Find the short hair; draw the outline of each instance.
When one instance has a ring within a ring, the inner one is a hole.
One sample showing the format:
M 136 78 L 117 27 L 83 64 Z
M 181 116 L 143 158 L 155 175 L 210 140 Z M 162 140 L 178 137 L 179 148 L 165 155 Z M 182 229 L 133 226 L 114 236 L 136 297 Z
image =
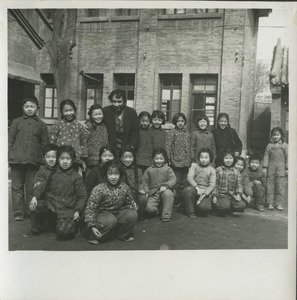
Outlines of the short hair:
M 111 152 L 113 155 L 115 159 L 116 157 L 116 153 L 115 151 L 111 146 L 107 145 L 106 146 L 102 146 L 99 151 L 99 164 L 101 161 L 101 157 L 104 152 L 107 151 Z
M 173 116 L 172 120 L 172 124 L 176 126 L 177 122 L 180 116 L 181 117 L 184 119 L 186 125 L 187 121 L 187 119 L 185 115 L 184 114 L 180 112 L 181 113 L 177 113 Z
M 151 121 L 152 123 L 152 119 L 156 117 L 162 119 L 162 124 L 165 124 L 165 114 L 160 110 L 153 110 L 152 114 L 151 115 Z
M 76 114 L 77 108 L 74 102 L 70 99 L 64 99 L 60 104 L 60 109 L 61 115 L 63 110 L 63 109 L 65 105 L 70 105 L 74 110 Z
M 156 148 L 154 149 L 152 154 L 152 158 L 154 158 L 156 155 L 161 154 L 163 155 L 166 163 L 168 163 L 168 158 L 166 150 L 164 148 L 158 147 L 160 148 Z
M 259 163 L 261 162 L 261 158 L 259 154 L 257 153 L 253 153 L 255 154 L 252 154 L 249 158 L 250 163 L 252 160 L 256 160 L 260 162 Z
M 201 150 L 199 151 L 197 156 L 198 160 L 198 162 L 201 154 L 202 153 L 208 153 L 210 158 L 210 163 L 213 162 L 213 155 L 212 151 L 208 148 L 201 148 L 203 149 L 199 149 Z
M 229 115 L 226 113 L 220 113 L 217 118 L 217 123 L 218 123 L 220 119 L 224 117 L 225 118 L 226 118 L 229 128 L 230 126 Z
M 146 111 L 142 111 L 138 116 L 139 122 L 143 116 L 147 116 L 149 119 L 150 121 L 151 117 L 150 113 Z
M 231 166 L 232 168 L 235 164 L 235 156 L 234 152 L 233 152 L 229 150 L 225 150 L 224 152 L 223 150 L 222 157 L 221 155 L 223 166 L 224 164 L 225 166 L 224 161 L 225 156 L 230 155 L 233 157 L 233 164 Z
M 124 170 L 122 166 L 119 162 L 115 160 L 110 160 L 112 161 L 108 161 L 102 168 L 102 174 L 107 180 L 107 174 L 110 169 L 117 169 L 119 171 L 120 175 L 120 179 L 125 175 Z
M 54 144 L 50 143 L 51 144 L 47 144 L 42 147 L 42 154 L 44 157 L 46 153 L 52 151 L 58 151 L 58 146 Z
M 89 109 L 88 114 L 91 119 L 93 111 L 97 109 L 101 109 L 103 114 L 102 124 L 103 123 L 105 122 L 104 114 L 102 106 L 98 103 L 96 103 L 92 105 Z
M 26 104 L 25 103 L 29 101 L 35 104 L 36 104 L 37 108 L 39 108 L 39 102 L 37 98 L 33 95 L 25 97 L 22 101 L 22 105 Z
M 207 115 L 203 114 L 204 115 L 198 115 L 195 120 L 195 124 L 196 128 L 200 129 L 198 128 L 200 128 L 198 124 L 200 122 L 198 121 L 205 120 L 207 123 L 207 128 L 210 124 L 210 123 L 209 119 Z
M 270 136 L 272 137 L 275 132 L 279 132 L 280 133 L 282 142 L 284 142 L 285 138 L 285 135 L 283 129 L 279 127 L 275 127 L 273 128 L 272 128 Z
M 132 146 L 126 145 L 128 146 L 126 146 L 119 151 L 119 157 L 120 159 L 122 155 L 126 152 L 131 152 L 133 154 L 134 158 L 135 161 L 136 152 L 134 147 Z
M 246 162 L 244 158 L 240 156 L 235 156 L 234 165 L 239 161 L 242 161 L 244 166 L 244 170 L 246 167 Z
M 76 158 L 76 156 L 75 151 L 73 147 L 69 145 L 65 145 L 58 147 L 57 155 L 58 159 L 62 154 L 63 153 L 67 153 L 69 154 L 71 158 L 73 163 L 75 162 Z
M 125 90 L 115 89 L 117 90 L 113 90 L 108 97 L 109 100 L 112 101 L 114 96 L 118 99 L 122 98 L 123 99 L 123 103 L 126 104 L 127 100 L 126 96 L 126 92 Z

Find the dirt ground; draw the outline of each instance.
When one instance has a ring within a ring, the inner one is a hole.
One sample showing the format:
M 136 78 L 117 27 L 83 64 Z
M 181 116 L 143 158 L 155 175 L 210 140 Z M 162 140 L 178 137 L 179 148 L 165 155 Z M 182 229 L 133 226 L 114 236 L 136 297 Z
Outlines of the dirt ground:
M 76 239 L 68 241 L 61 241 L 57 240 L 55 234 L 49 232 L 36 236 L 26 238 L 22 235 L 30 232 L 30 219 L 20 222 L 15 222 L 12 215 L 11 200 L 9 196 L 9 250 L 38 250 L 59 251 L 124 250 L 188 250 L 211 249 L 286 249 L 288 246 L 288 218 L 287 199 L 285 202 L 284 211 L 271 211 L 259 212 L 251 208 L 247 208 L 245 212 L 239 216 L 233 216 L 219 217 L 212 215 L 195 219 L 191 219 L 177 211 L 175 209 L 170 223 L 162 223 L 159 218 L 150 219 L 147 223 L 138 223 L 135 228 L 135 240 L 132 242 L 123 242 L 115 239 L 95 246 L 89 244 L 85 232 L 84 232 Z

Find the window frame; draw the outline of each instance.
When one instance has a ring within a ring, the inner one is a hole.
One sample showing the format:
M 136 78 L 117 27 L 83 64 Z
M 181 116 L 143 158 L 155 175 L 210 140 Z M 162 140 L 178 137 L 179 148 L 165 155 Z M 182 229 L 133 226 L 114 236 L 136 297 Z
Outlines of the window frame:
M 114 73 L 114 78 L 115 88 L 117 89 L 124 90 L 126 93 L 127 102 L 127 106 L 134 108 L 135 106 L 135 92 L 136 88 L 135 83 L 136 78 L 135 73 Z M 119 80 L 127 81 L 125 85 L 121 85 L 119 84 Z M 133 92 L 133 99 L 129 99 L 129 92 Z M 132 85 L 128 85 L 128 81 L 131 80 L 132 80 L 134 84 Z M 133 100 L 133 106 L 132 103 L 131 103 Z

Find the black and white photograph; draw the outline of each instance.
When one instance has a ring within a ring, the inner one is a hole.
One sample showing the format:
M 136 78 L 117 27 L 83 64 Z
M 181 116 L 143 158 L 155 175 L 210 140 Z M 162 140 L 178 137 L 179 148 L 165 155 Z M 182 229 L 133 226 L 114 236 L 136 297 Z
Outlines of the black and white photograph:
M 257 299 L 287 300 L 296 299 L 296 89 L 292 83 L 296 82 L 297 3 L 210 1 L 100 1 L 80 2 L 20 1 L 1 4 L 0 23 L 2 69 L 0 73 L 3 104 L 1 129 L 3 134 L 2 160 L 1 261 L 6 261 L 0 274 L 6 278 L 0 289 L 0 299 L 42 299 L 196 299 L 209 300 Z

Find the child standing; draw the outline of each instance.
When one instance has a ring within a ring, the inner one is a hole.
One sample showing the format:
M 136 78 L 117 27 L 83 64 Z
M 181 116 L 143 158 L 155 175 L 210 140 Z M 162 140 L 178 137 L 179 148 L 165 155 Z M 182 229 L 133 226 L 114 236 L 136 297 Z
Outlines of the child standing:
M 43 220 L 48 210 L 46 202 L 46 190 L 53 174 L 55 172 L 57 157 L 57 151 L 58 147 L 53 144 L 47 144 L 43 149 L 43 155 L 45 164 L 42 166 L 40 168 L 36 174 L 33 181 L 34 185 L 33 186 L 33 193 L 34 197 L 31 200 L 29 206 L 31 213 L 31 233 L 36 234 L 40 234 L 43 230 Z
M 274 204 L 277 210 L 283 210 L 284 193 L 285 181 L 288 174 L 288 144 L 284 142 L 284 132 L 280 127 L 276 127 L 271 130 L 271 142 L 267 146 L 264 155 L 263 162 L 263 166 L 265 174 L 267 174 L 267 202 L 269 210 L 274 210 Z
M 46 124 L 38 118 L 37 111 L 39 106 L 37 98 L 32 96 L 23 99 L 22 103 L 23 115 L 24 116 L 14 119 L 9 129 L 8 142 L 8 153 L 9 164 L 11 168 L 11 179 L 12 199 L 14 218 L 17 221 L 23 221 L 27 212 L 29 214 L 28 204 L 33 196 L 33 179 L 42 161 L 42 147 L 48 143 L 48 133 Z
M 83 211 L 87 200 L 87 195 L 84 183 L 80 175 L 74 170 L 73 165 L 76 158 L 74 147 L 64 145 L 58 148 L 58 154 L 57 152 L 59 167 L 53 175 L 50 181 L 46 195 L 47 204 L 51 214 L 56 216 L 57 220 L 56 230 L 58 238 L 63 239 L 72 239 L 79 234 L 78 222 Z
M 140 139 L 139 144 L 139 148 L 136 154 L 136 159 L 138 166 L 142 169 L 143 173 L 151 164 L 151 157 L 153 149 L 150 133 L 150 121 L 151 117 L 149 113 L 145 111 L 144 111 L 140 113 L 138 117 L 140 126 L 139 129 L 139 137 Z
M 152 166 L 147 169 L 144 173 L 143 177 L 143 181 L 144 189 L 149 198 L 145 211 L 150 214 L 154 216 L 158 214 L 161 201 L 162 207 L 161 222 L 167 222 L 171 220 L 172 210 L 174 198 L 174 194 L 172 190 L 176 183 L 176 177 L 173 170 L 166 164 L 168 160 L 165 149 L 161 148 L 154 149 L 152 157 L 154 162 Z
M 194 130 L 191 136 L 191 157 L 193 162 L 196 162 L 196 159 L 199 158 L 198 155 L 199 151 L 203 148 L 209 148 L 213 154 L 213 161 L 216 161 L 216 147 L 214 138 L 213 134 L 209 131 L 208 132 L 207 128 L 209 125 L 209 118 L 205 115 L 201 115 L 196 118 L 195 123 L 197 130 Z
M 103 165 L 109 161 L 114 160 L 116 156 L 115 151 L 109 146 L 104 146 L 100 148 L 99 155 L 99 161 L 97 165 L 93 168 L 92 169 L 88 175 L 85 181 L 87 193 L 88 197 L 89 197 L 94 187 L 99 184 L 105 182 L 105 178 L 102 174 L 102 169 Z
M 235 156 L 239 156 L 241 154 L 242 150 L 242 143 L 235 129 L 234 129 L 230 127 L 229 116 L 227 113 L 221 113 L 218 115 L 217 122 L 217 128 L 213 130 L 213 135 L 215 140 L 216 148 L 216 165 L 217 167 L 223 164 L 222 157 L 222 156 L 225 151 L 229 151 L 235 154 Z
M 209 148 L 202 148 L 198 154 L 198 163 L 192 163 L 187 176 L 187 179 L 190 186 L 185 188 L 182 195 L 186 215 L 190 218 L 196 219 L 195 210 L 201 215 L 206 216 L 206 214 L 210 212 L 212 208 L 210 195 L 214 189 L 216 181 L 216 173 L 213 167 L 210 165 L 213 160 L 213 154 Z
M 50 135 L 50 143 L 56 144 L 59 147 L 63 145 L 68 145 L 74 148 L 77 159 L 76 164 L 81 170 L 83 173 L 86 169 L 86 165 L 85 161 L 87 157 L 87 137 L 85 133 L 84 126 L 76 120 L 76 113 L 77 109 L 73 101 L 69 99 L 65 99 L 60 103 L 61 120 L 56 122 L 53 126 Z
M 163 112 L 159 110 L 155 110 L 152 112 L 151 119 L 152 127 L 150 128 L 151 140 L 151 144 L 153 148 L 153 149 L 160 148 L 164 148 L 165 146 L 166 135 L 166 131 L 162 129 L 162 125 L 165 124 L 165 116 Z
M 88 201 L 85 211 L 85 221 L 91 230 L 91 236 L 89 240 L 90 244 L 96 245 L 103 241 L 111 238 L 115 235 L 119 240 L 130 241 L 134 241 L 133 232 L 137 219 L 136 204 L 132 196 L 130 188 L 124 183 L 120 181 L 123 176 L 123 171 L 120 165 L 114 161 L 109 161 L 104 167 L 103 173 L 106 178 L 106 182 L 98 185 L 94 188 Z
M 216 183 L 215 188 L 213 194 L 213 201 L 214 209 L 218 215 L 223 216 L 227 213 L 232 212 L 243 212 L 246 206 L 245 202 L 241 198 L 243 190 L 242 180 L 240 172 L 234 167 L 235 157 L 232 152 L 226 151 L 222 156 L 223 161 L 223 165 L 216 169 Z
M 87 146 L 88 152 L 87 163 L 86 163 L 88 171 L 89 171 L 98 164 L 99 160 L 99 154 L 98 149 L 104 146 L 108 145 L 108 135 L 105 123 L 102 107 L 97 103 L 90 107 L 88 112 L 89 118 L 85 123 L 87 128 L 86 132 L 87 136 Z
M 263 170 L 260 165 L 261 161 L 261 160 L 259 156 L 260 155 L 254 154 L 250 156 L 249 163 L 250 166 L 246 169 L 246 173 L 248 177 L 252 191 L 252 195 L 254 199 L 254 204 L 256 209 L 260 211 L 264 211 L 265 195 L 266 180 L 266 176 Z
M 178 113 L 173 116 L 172 122 L 175 128 L 171 130 L 167 133 L 165 142 L 166 150 L 170 167 L 172 168 L 177 178 L 176 191 L 179 204 L 181 201 L 181 195 L 184 188 L 186 184 L 186 180 L 188 172 L 188 169 L 191 163 L 190 142 L 190 134 L 185 128 L 187 121 L 186 116 L 182 113 Z
M 145 194 L 144 188 L 142 182 L 142 178 L 143 174 L 141 169 L 136 167 L 135 154 L 134 150 L 131 146 L 127 146 L 122 150 L 120 152 L 120 160 L 124 170 L 124 174 L 123 181 L 128 185 L 131 190 L 133 198 L 136 203 L 138 207 L 138 221 L 143 222 L 148 221 L 143 218 L 143 214 L 144 210 L 147 204 L 147 197 Z

